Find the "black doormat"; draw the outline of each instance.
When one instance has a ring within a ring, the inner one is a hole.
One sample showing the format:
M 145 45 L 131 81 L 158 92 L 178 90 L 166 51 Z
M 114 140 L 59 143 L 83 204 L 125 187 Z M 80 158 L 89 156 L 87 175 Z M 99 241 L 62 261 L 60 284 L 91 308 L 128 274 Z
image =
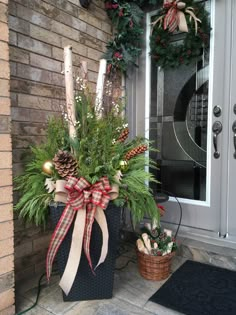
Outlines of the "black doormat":
M 236 315 L 236 272 L 217 267 L 188 260 L 185 262 L 149 300 L 187 315 Z

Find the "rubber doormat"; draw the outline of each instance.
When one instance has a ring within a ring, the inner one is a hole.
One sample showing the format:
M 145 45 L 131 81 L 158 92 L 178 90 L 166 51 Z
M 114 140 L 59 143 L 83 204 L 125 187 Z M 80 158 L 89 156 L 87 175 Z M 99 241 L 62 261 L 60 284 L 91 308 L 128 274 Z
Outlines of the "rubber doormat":
M 173 274 L 167 281 L 149 300 L 153 302 L 187 315 L 236 315 L 236 272 L 222 268 L 188 260 L 177 270 Z

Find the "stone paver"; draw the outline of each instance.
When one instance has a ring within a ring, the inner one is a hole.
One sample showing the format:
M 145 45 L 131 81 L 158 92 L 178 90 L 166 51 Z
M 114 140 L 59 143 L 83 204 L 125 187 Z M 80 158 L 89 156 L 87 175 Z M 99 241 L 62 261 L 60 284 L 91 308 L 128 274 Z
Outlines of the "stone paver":
M 108 300 L 100 300 L 73 302 L 65 302 L 63 301 L 61 289 L 58 285 L 58 276 L 53 277 L 51 282 L 48 286 L 44 280 L 41 292 L 37 307 L 26 313 L 30 315 L 47 315 L 51 314 L 58 315 L 139 315 L 152 315 L 156 314 L 161 315 L 175 315 L 180 314 L 151 302 L 147 301 L 165 281 L 152 281 L 146 280 L 140 276 L 137 267 L 136 256 L 135 252 L 132 248 L 128 248 L 128 252 L 126 252 L 116 260 L 117 269 L 115 273 L 114 283 L 113 298 Z M 17 303 L 18 307 L 18 312 L 32 305 L 35 300 L 37 291 L 37 287 L 33 287 L 18 294 L 18 299 Z M 173 258 L 172 269 L 174 271 L 187 259 L 177 256 Z M 129 264 L 124 268 L 123 268 L 129 260 L 131 260 Z

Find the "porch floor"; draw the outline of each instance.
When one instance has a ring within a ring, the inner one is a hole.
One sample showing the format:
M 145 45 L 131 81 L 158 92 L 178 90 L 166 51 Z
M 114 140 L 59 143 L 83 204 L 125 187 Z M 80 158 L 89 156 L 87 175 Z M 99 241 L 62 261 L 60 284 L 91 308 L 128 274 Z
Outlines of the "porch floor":
M 42 288 L 37 306 L 25 314 L 40 315 L 47 315 L 51 314 L 60 315 L 120 315 L 150 315 L 154 314 L 163 315 L 174 315 L 181 314 L 148 301 L 148 299 L 155 293 L 157 289 L 161 287 L 166 280 L 162 281 L 152 281 L 146 280 L 139 275 L 134 248 L 129 246 L 128 250 L 116 259 L 116 268 L 114 281 L 113 298 L 109 300 L 100 300 L 73 302 L 64 302 L 62 296 L 61 290 L 58 284 L 59 280 L 59 276 L 53 276 L 49 285 L 46 284 L 46 280 L 42 280 Z M 35 302 L 37 291 L 37 278 L 21 284 L 17 287 L 16 296 L 16 306 L 17 312 L 24 310 L 31 306 Z M 172 264 L 172 273 L 187 259 L 179 256 L 174 256 Z M 125 265 L 129 261 L 128 265 L 121 270 L 117 270 Z

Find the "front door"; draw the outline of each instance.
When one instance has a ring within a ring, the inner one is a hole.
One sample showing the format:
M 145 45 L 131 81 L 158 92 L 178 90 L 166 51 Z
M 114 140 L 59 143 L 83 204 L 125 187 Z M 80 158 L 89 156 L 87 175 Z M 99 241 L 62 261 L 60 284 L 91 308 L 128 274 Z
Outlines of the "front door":
M 212 26 L 210 52 L 202 55 L 202 60 L 190 66 L 182 66 L 174 70 L 162 70 L 155 65 L 149 55 L 149 44 L 150 24 L 156 12 L 148 12 L 146 18 L 146 55 L 140 59 L 140 65 L 136 80 L 136 92 L 129 97 L 130 103 L 137 103 L 130 115 L 134 130 L 138 133 L 143 132 L 160 152 L 151 155 L 159 164 L 159 171 L 155 173 L 161 184 L 154 188 L 168 193 L 171 197 L 166 207 L 165 221 L 172 224 L 178 224 L 180 213 L 179 201 L 181 205 L 183 213 L 181 226 L 186 228 L 190 233 L 205 234 L 215 237 L 226 237 L 236 235 L 236 213 L 234 205 L 236 201 L 235 182 L 236 164 L 236 122 L 234 132 L 232 126 L 236 118 L 236 106 L 234 114 L 233 106 L 236 101 L 236 93 L 232 83 L 236 81 L 236 68 L 233 58 L 233 50 L 236 54 L 236 45 L 233 39 L 236 29 L 232 19 L 236 16 L 235 0 L 207 0 L 204 5 L 210 13 Z

